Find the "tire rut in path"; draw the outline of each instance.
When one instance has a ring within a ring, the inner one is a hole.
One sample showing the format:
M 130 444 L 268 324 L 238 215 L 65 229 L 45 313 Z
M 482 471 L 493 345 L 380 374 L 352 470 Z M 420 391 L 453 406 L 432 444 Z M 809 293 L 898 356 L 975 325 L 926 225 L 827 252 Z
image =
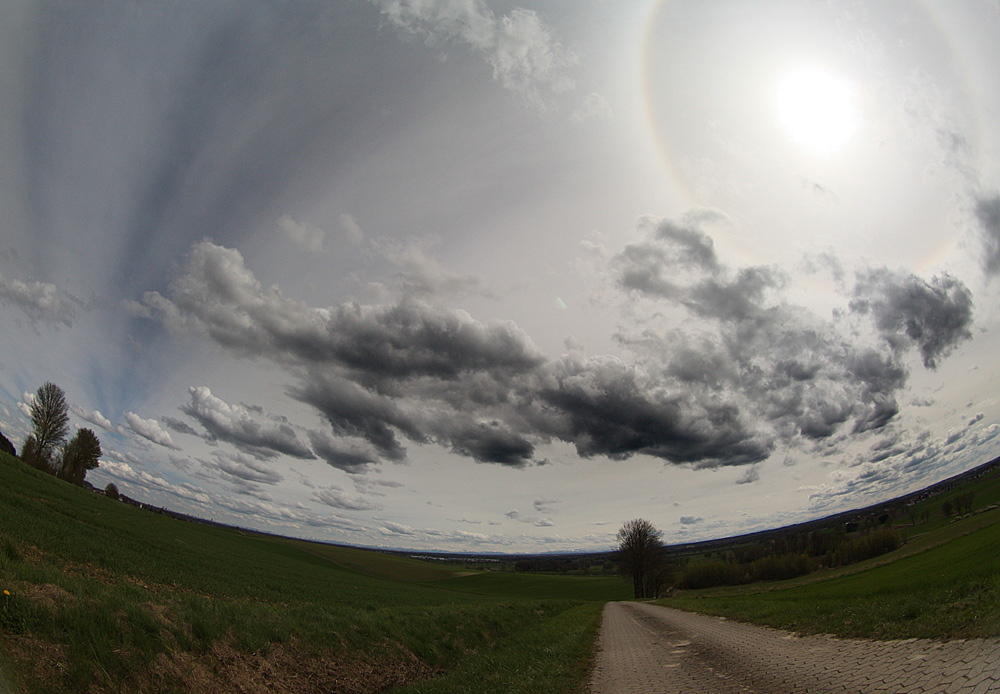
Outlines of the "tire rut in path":
M 797 636 L 791 633 L 642 603 L 609 603 L 604 610 L 596 667 L 591 680 L 591 694 L 734 694 L 738 693 L 777 694 L 866 692 L 977 694 L 1000 692 L 1000 642 L 988 640 L 967 640 L 942 643 L 928 640 L 878 641 L 843 639 L 827 636 Z

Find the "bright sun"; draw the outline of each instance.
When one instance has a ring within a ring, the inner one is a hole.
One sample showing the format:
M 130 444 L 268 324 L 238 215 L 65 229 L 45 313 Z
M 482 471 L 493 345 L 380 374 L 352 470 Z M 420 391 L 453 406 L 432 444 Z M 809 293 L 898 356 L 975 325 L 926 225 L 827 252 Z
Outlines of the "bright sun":
M 855 130 L 857 118 L 854 103 L 853 85 L 844 77 L 816 68 L 798 68 L 784 74 L 777 87 L 777 108 L 779 117 L 792 140 L 801 146 L 819 154 L 832 154 L 848 141 Z

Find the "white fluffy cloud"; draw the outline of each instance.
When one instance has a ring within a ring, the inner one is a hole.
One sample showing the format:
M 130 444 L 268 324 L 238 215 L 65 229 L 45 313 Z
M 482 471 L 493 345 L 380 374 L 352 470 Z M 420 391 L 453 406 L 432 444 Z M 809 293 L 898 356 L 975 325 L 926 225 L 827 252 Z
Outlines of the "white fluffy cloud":
M 82 419 L 95 425 L 109 432 L 118 433 L 124 433 L 123 428 L 114 424 L 98 410 L 88 411 L 81 407 L 77 406 L 71 406 L 71 410 L 74 414 Z
M 144 419 L 137 414 L 130 411 L 125 414 L 125 419 L 128 426 L 133 432 L 146 439 L 152 442 L 170 449 L 180 450 L 180 448 L 172 439 L 168 432 L 154 419 Z

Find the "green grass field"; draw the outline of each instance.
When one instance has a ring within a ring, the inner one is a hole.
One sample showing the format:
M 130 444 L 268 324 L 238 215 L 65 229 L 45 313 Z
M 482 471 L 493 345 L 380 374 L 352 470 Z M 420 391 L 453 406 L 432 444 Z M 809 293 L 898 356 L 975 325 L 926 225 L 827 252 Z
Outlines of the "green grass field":
M 1000 508 L 943 525 L 922 534 L 895 552 L 857 565 L 779 583 L 693 591 L 665 600 L 661 604 L 809 633 L 828 633 L 849 637 L 890 638 L 1000 638 Z
M 467 571 L 393 555 L 190 523 L 127 506 L 33 470 L 14 458 L 0 454 L 0 591 L 0 669 L 0 692 L 363 692 L 386 691 L 404 694 L 583 692 L 604 602 L 631 598 L 631 582 L 616 578 Z M 917 526 L 903 548 L 868 561 L 783 582 L 684 592 L 663 604 L 806 632 L 881 638 L 1000 637 L 1000 509 L 983 510 L 1000 491 L 1000 475 L 995 479 L 974 481 L 979 512 L 958 520 L 941 517 Z M 941 498 L 925 502 L 940 509 Z
M 476 682 L 476 691 L 575 692 L 585 676 L 603 601 L 628 596 L 622 579 L 476 574 L 387 554 L 260 535 L 190 523 L 129 507 L 30 469 L 17 460 L 3 455 L 0 459 L 0 588 L 10 595 L 0 594 L 0 666 L 17 692 L 134 691 L 264 692 L 381 691 L 398 684 L 408 691 L 459 692 Z

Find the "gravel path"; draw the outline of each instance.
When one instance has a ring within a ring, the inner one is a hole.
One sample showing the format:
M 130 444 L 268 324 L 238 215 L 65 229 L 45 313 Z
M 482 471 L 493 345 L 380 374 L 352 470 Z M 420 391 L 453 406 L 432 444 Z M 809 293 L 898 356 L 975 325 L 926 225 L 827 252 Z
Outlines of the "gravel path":
M 764 694 L 850 692 L 977 694 L 1000 691 L 1000 642 L 985 640 L 938 642 L 926 640 L 884 641 L 849 640 L 825 636 L 799 636 L 786 632 L 640 603 L 609 603 L 604 610 L 597 663 L 591 682 L 591 694 L 708 694 L 753 693 Z

